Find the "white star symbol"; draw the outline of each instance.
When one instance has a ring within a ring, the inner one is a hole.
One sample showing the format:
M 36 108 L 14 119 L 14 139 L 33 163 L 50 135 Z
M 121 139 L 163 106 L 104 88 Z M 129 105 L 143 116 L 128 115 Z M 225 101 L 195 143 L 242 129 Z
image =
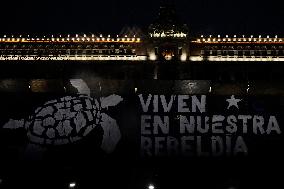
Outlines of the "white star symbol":
M 234 106 L 239 109 L 238 103 L 242 101 L 242 99 L 236 99 L 234 95 L 232 95 L 231 98 L 226 100 L 229 104 L 227 109 L 229 109 L 233 106 Z

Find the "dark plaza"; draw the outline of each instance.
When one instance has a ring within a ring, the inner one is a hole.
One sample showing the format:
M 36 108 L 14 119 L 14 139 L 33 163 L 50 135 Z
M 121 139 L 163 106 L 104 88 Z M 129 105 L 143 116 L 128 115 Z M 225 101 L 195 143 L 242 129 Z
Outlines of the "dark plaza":
M 283 93 L 284 45 L 283 26 L 279 24 L 281 8 L 278 4 L 249 1 L 239 3 L 222 1 L 214 2 L 200 1 L 200 2 L 164 0 L 154 2 L 124 3 L 113 0 L 104 2 L 58 2 L 44 3 L 26 2 L 13 6 L 12 0 L 6 7 L 15 7 L 14 13 L 5 8 L 1 14 L 3 20 L 0 41 L 0 188 L 54 188 L 71 189 L 104 188 L 167 189 L 185 188 L 202 189 L 282 188 L 281 171 L 283 167 L 283 142 L 282 127 L 284 108 Z M 273 9 L 266 10 L 266 6 L 273 4 Z M 137 25 L 135 19 L 141 19 Z

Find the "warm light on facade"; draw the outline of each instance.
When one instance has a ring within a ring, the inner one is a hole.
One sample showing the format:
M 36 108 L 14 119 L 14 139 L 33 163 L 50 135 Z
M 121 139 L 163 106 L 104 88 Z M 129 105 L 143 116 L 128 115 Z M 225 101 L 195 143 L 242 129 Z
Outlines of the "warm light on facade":
M 185 53 L 184 52 L 181 56 L 181 61 L 183 62 L 187 61 L 187 54 Z
M 187 34 L 182 32 L 178 33 L 172 32 L 173 33 L 169 33 L 161 32 L 162 33 L 157 32 L 157 34 L 155 31 L 154 33 L 150 33 L 150 37 L 157 38 L 186 38 L 187 36 Z
M 149 58 L 152 62 L 153 61 L 157 60 L 157 56 L 153 53 L 150 53 Z

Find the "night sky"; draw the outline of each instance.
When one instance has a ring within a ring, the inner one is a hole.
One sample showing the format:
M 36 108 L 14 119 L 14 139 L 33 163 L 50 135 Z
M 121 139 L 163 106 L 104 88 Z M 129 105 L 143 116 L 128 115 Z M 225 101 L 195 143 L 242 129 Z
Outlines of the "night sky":
M 78 32 L 93 33 L 99 32 L 107 34 L 118 34 L 124 26 L 138 26 L 145 30 L 155 18 L 158 12 L 160 0 L 61 0 L 1 0 L 0 4 L 1 8 L 0 12 L 1 20 L 0 33 L 4 34 L 9 33 L 74 33 Z M 253 0 L 174 0 L 181 19 L 183 22 L 188 24 L 192 34 L 245 34 L 277 34 L 283 36 L 284 26 L 283 20 L 284 14 L 283 7 L 280 0 L 271 0 L 267 1 Z

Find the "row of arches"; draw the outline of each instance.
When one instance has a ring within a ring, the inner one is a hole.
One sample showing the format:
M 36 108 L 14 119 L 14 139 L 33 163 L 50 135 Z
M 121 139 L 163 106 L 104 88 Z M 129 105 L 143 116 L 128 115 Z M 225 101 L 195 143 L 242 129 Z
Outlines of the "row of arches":
M 202 49 L 207 50 L 284 50 L 284 46 L 274 46 L 276 45 L 266 46 L 267 45 L 263 46 L 256 45 L 254 46 L 206 46 Z

